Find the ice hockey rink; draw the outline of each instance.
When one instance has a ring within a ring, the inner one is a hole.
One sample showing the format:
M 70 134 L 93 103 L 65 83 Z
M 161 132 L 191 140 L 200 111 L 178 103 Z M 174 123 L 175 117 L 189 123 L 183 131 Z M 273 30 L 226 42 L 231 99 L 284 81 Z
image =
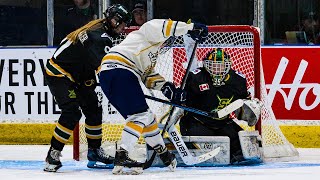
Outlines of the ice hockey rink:
M 1 180 L 11 179 L 54 180 L 60 180 L 64 179 L 73 180 L 87 180 L 92 179 L 96 180 L 117 179 L 129 179 L 133 180 L 140 179 L 146 179 L 150 180 L 161 179 L 192 179 L 237 180 L 246 180 L 251 179 L 258 180 L 262 180 L 266 179 L 271 180 L 279 179 L 284 180 L 289 178 L 309 180 L 318 180 L 320 176 L 320 149 L 302 148 L 298 149 L 301 158 L 297 161 L 291 162 L 282 162 L 266 163 L 261 165 L 249 166 L 206 167 L 192 167 L 186 168 L 178 167 L 175 172 L 169 172 L 167 168 L 163 168 L 153 167 L 144 171 L 144 173 L 140 175 L 114 175 L 111 173 L 111 169 L 88 169 L 86 166 L 86 161 L 80 162 L 72 160 L 72 148 L 70 145 L 66 146 L 62 153 L 63 157 L 61 159 L 64 166 L 56 173 L 49 173 L 43 171 L 44 160 L 49 146 L 45 145 L 0 145 L 0 174 Z

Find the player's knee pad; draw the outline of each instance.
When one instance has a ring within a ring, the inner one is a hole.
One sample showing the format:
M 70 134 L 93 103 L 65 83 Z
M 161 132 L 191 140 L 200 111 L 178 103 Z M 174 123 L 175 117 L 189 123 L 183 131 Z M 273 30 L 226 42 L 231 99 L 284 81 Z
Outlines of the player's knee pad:
M 143 124 L 144 127 L 150 125 L 155 118 L 155 117 L 151 110 L 149 108 L 147 111 L 131 115 L 130 114 L 126 120 L 127 122 L 131 121 L 132 122 L 136 122 L 142 124 Z
M 78 104 L 74 102 L 75 103 L 70 103 L 62 108 L 61 109 L 62 112 L 60 117 L 59 119 L 59 123 L 63 124 L 68 126 L 68 128 L 73 129 L 75 126 L 79 121 L 82 115 L 81 110 L 79 108 Z
M 143 131 L 143 129 L 151 123 L 154 116 L 151 110 L 147 110 L 147 111 L 131 115 L 130 114 L 126 120 L 127 121 L 125 127 L 124 126 L 124 131 L 128 132 L 133 135 L 139 138 Z
M 87 125 L 92 126 L 101 125 L 102 123 L 102 106 L 98 106 L 100 107 L 96 107 L 90 111 L 84 112 L 83 112 L 86 118 L 86 120 L 85 120 Z
M 142 134 L 145 139 L 148 140 L 146 139 L 154 137 L 159 134 L 160 134 L 160 131 L 158 127 L 158 124 L 154 118 L 153 120 L 149 125 L 144 127 Z

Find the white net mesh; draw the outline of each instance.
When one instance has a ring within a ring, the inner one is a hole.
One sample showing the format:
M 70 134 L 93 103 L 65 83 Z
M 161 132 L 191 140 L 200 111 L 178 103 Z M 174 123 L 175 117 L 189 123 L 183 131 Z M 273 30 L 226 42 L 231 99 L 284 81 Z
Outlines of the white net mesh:
M 290 142 L 286 138 L 281 131 L 278 123 L 272 110 L 271 105 L 268 100 L 265 82 L 263 74 L 262 62 L 261 65 L 261 99 L 263 103 L 261 114 L 261 132 L 263 147 L 264 153 L 263 151 L 264 161 L 288 161 L 297 160 L 299 156 L 298 152 Z
M 262 79 L 261 83 L 259 71 L 260 65 L 260 46 L 259 33 L 255 28 L 248 26 L 209 26 L 209 35 L 205 42 L 199 44 L 196 50 L 196 57 L 200 66 L 201 61 L 209 51 L 218 47 L 223 48 L 230 57 L 232 64 L 232 68 L 240 72 L 246 76 L 247 80 L 247 87 L 253 96 L 256 92 L 258 99 L 261 91 L 261 98 L 265 105 L 262 111 L 261 123 L 263 144 L 265 149 L 264 156 L 272 158 L 283 157 L 289 157 L 296 156 L 297 153 L 293 146 L 288 142 L 282 133 L 277 123 L 270 105 L 267 101 L 266 87 L 264 81 L 262 72 Z M 187 64 L 186 52 L 184 46 L 183 37 L 178 37 L 171 49 L 159 57 L 155 69 L 167 80 L 179 85 L 184 75 Z M 104 96 L 103 101 L 103 143 L 108 144 L 113 143 L 120 140 L 125 121 L 108 102 Z M 148 100 L 147 101 L 151 109 L 156 115 L 158 122 L 165 118 L 170 107 L 164 104 Z M 79 152 L 74 152 L 79 154 L 81 159 L 86 157 L 87 144 L 86 137 L 84 130 L 84 122 L 80 122 L 79 136 L 79 140 L 75 139 L 80 144 L 80 148 Z M 160 98 L 165 99 L 161 92 L 157 91 L 152 91 L 153 96 Z M 144 88 L 145 94 L 150 95 L 150 91 Z M 115 44 L 121 41 L 124 37 L 123 35 Z M 98 94 L 102 96 L 103 93 L 98 89 Z M 143 138 L 138 141 L 144 143 Z

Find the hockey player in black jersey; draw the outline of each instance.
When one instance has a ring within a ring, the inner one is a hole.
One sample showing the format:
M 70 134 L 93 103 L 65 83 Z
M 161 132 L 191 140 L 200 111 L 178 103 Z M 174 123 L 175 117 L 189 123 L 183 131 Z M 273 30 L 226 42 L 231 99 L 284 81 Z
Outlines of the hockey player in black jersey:
M 56 172 L 62 165 L 60 161 L 61 152 L 72 133 L 76 125 L 79 121 L 83 113 L 86 117 L 85 122 L 85 130 L 88 143 L 88 153 L 87 157 L 89 161 L 88 167 L 95 167 L 97 161 L 107 164 L 113 163 L 112 157 L 109 158 L 101 147 L 102 133 L 102 108 L 98 101 L 95 91 L 96 83 L 96 71 L 100 66 L 101 60 L 109 49 L 113 46 L 112 39 L 124 30 L 124 27 L 129 23 L 132 18 L 130 12 L 125 9 L 122 5 L 117 4 L 108 8 L 104 14 L 106 18 L 94 20 L 67 35 L 61 42 L 52 57 L 47 63 L 46 68 L 45 79 L 62 113 L 56 125 L 51 141 L 51 146 L 48 152 L 46 159 L 45 171 Z
M 232 102 L 238 99 L 250 99 L 250 94 L 247 90 L 245 76 L 231 68 L 231 61 L 229 56 L 222 48 L 215 48 L 207 54 L 203 61 L 203 67 L 198 68 L 189 73 L 185 88 L 187 95 L 186 106 L 200 109 L 208 112 L 222 109 L 223 108 Z M 182 136 L 228 136 L 230 139 L 230 159 L 231 163 L 242 161 L 243 158 L 238 133 L 242 128 L 228 116 L 221 118 L 211 118 L 188 112 L 185 112 L 184 116 L 180 119 L 180 128 Z M 249 122 L 254 125 L 256 122 Z

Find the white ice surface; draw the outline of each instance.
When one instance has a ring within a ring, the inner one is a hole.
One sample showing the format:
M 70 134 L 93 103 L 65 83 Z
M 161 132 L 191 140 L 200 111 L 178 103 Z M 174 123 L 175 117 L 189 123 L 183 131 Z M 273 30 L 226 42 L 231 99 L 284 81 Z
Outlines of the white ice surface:
M 302 180 L 320 180 L 320 149 L 297 149 L 300 153 L 300 158 L 298 161 L 290 162 L 267 163 L 259 166 L 210 167 L 184 168 L 180 167 L 174 172 L 169 172 L 167 168 L 157 168 L 155 167 L 145 170 L 143 174 L 139 175 L 114 175 L 111 173 L 111 169 L 89 169 L 85 166 L 87 162 L 78 162 L 72 160 L 72 146 L 66 146 L 62 153 L 63 155 L 62 159 L 63 167 L 56 173 L 49 173 L 43 171 L 44 160 L 49 146 L 45 145 L 41 146 L 37 145 L 0 145 L 0 180 L 22 179 L 43 180 L 60 180 L 64 179 L 73 180 L 90 180 L 123 179 L 131 179 L 129 180 L 144 179 L 152 180 L 161 179 L 161 180 L 168 179 L 194 179 L 201 180 L 203 179 L 218 180 L 290 180 L 288 178 Z

